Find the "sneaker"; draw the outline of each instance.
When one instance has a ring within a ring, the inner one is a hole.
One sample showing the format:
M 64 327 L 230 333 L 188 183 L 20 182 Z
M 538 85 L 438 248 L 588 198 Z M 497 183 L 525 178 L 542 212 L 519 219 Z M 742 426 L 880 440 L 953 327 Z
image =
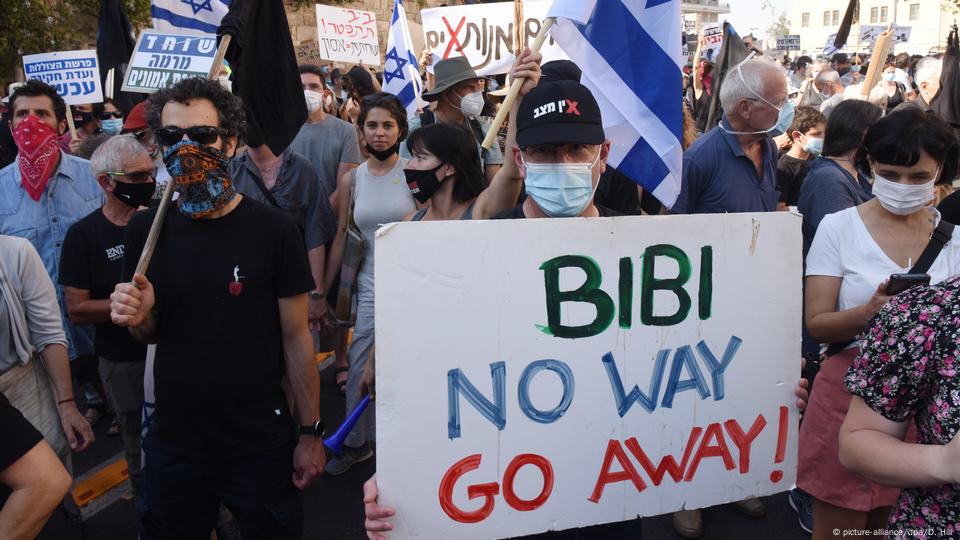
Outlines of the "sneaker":
M 352 465 L 365 461 L 373 457 L 374 453 L 372 447 L 369 443 L 365 443 L 361 447 L 353 448 L 355 447 L 344 446 L 341 454 L 327 461 L 325 468 L 326 474 L 333 476 L 340 475 L 348 471 Z
M 800 527 L 805 531 L 812 534 L 813 519 L 812 506 L 812 500 L 811 496 L 799 488 L 794 488 L 789 494 L 788 500 L 790 505 L 797 513 Z
M 675 530 L 680 536 L 690 539 L 695 539 L 701 537 L 703 530 L 701 509 L 694 509 L 692 510 L 681 510 L 674 513 L 672 517 Z

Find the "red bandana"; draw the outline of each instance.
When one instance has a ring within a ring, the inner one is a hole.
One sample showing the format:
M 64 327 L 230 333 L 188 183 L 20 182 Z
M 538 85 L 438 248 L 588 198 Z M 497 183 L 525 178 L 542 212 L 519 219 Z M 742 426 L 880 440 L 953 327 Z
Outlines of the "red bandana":
M 23 187 L 34 201 L 39 201 L 43 192 L 57 165 L 60 148 L 58 144 L 55 130 L 33 115 L 29 115 L 14 128 L 13 136 L 19 151 L 17 158 Z

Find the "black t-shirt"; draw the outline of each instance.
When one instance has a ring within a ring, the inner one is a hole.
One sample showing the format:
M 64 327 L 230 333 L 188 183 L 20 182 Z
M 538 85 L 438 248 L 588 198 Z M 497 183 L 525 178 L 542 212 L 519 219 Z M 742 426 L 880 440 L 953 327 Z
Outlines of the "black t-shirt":
M 492 217 L 491 219 L 525 219 L 526 217 L 523 211 L 523 202 L 515 207 Z M 594 204 L 599 213 L 599 217 L 609 217 L 622 216 L 623 214 L 614 210 L 602 206 L 598 204 Z
M 806 174 L 809 160 L 800 159 L 784 154 L 778 159 L 777 166 L 777 186 L 780 193 L 780 197 L 779 201 L 789 206 L 797 206 L 801 187 Z
M 92 300 L 108 299 L 116 284 L 121 281 L 124 255 L 125 227 L 115 225 L 106 218 L 101 209 L 97 209 L 70 227 L 64 240 L 61 256 L 59 283 L 74 288 L 88 290 Z M 95 353 L 109 361 L 122 362 L 145 361 L 146 347 L 134 339 L 127 329 L 118 327 L 109 322 L 95 325 Z
M 941 214 L 942 219 L 950 223 L 956 224 L 960 223 L 960 191 L 957 191 L 943 199 L 938 206 L 938 209 Z
M 155 292 L 157 354 L 154 368 L 156 412 L 147 445 L 157 445 L 172 453 L 196 459 L 216 459 L 246 456 L 281 446 L 293 441 L 292 421 L 281 382 L 284 371 L 282 337 L 278 299 L 303 294 L 315 288 L 302 236 L 295 222 L 286 213 L 244 197 L 233 211 L 217 219 L 189 219 L 173 207 L 169 211 L 147 273 Z M 130 280 L 156 211 L 151 209 L 135 216 L 127 228 L 128 253 L 122 274 Z
M 596 205 L 606 207 L 624 215 L 639 215 L 643 212 L 653 215 L 660 214 L 663 205 L 647 190 L 643 190 L 643 197 L 639 196 L 637 184 L 608 164 L 605 171 L 600 177 L 594 199 Z
M 0 471 L 4 470 L 21 458 L 42 440 L 42 436 L 23 416 L 16 408 L 12 406 L 4 395 L 0 392 L 0 432 L 3 438 L 3 442 L 0 446 Z M 0 508 L 5 503 L 10 493 L 10 489 L 0 484 Z

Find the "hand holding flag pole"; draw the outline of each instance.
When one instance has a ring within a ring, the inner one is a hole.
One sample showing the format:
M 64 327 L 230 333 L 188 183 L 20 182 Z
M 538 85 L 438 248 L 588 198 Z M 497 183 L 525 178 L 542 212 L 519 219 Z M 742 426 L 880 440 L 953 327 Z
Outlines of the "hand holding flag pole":
M 517 78 L 513 80 L 508 93 L 505 98 L 487 134 L 482 143 L 482 147 L 486 149 L 490 148 L 496 139 L 499 129 L 503 124 L 513 106 L 526 79 L 524 78 Z M 554 17 L 549 17 L 544 20 L 539 32 L 531 48 L 531 53 L 538 53 L 547 37 L 550 29 L 556 21 Z

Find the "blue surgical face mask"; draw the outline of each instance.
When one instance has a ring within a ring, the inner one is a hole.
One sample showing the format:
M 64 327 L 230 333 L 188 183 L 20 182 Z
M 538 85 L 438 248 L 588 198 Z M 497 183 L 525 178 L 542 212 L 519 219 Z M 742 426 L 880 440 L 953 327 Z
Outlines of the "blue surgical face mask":
M 809 153 L 815 156 L 819 156 L 822 152 L 823 149 L 824 139 L 822 138 L 807 137 L 807 141 L 804 146 L 804 150 Z
M 599 152 L 597 158 L 591 163 L 528 163 L 521 154 L 526 171 L 525 180 L 526 192 L 549 217 L 577 217 L 589 206 L 594 194 L 593 177 L 593 168 L 599 160 Z
M 115 135 L 119 134 L 122 129 L 123 121 L 122 119 L 111 118 L 109 119 L 101 121 L 101 128 L 103 132 L 108 135 Z
M 855 73 L 859 73 L 861 69 L 861 65 L 857 64 L 855 64 L 851 66 L 851 72 Z
M 886 81 L 894 81 L 896 73 L 894 72 L 884 72 L 882 76 L 882 79 Z

